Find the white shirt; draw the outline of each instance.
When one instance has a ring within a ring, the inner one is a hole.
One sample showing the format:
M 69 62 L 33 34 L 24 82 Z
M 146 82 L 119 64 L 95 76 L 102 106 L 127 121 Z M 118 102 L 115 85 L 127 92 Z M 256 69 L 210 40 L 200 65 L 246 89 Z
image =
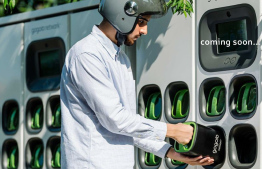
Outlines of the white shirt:
M 94 26 L 91 34 L 74 45 L 67 54 L 64 67 L 63 67 L 60 87 L 61 99 L 62 120 L 61 133 L 61 161 L 62 169 L 132 169 L 134 165 L 134 145 L 146 151 L 151 152 L 158 156 L 163 158 L 170 145 L 164 142 L 167 129 L 166 124 L 162 122 L 150 120 L 136 114 L 136 105 L 135 82 L 133 79 L 130 62 L 128 58 L 124 52 L 108 38 L 104 34 L 97 26 Z

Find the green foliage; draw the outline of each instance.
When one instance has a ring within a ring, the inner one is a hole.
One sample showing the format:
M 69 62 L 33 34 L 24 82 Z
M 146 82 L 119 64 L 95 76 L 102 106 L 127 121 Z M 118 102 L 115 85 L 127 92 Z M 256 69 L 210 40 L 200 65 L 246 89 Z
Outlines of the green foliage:
M 14 0 L 3 0 L 4 8 L 6 12 L 7 10 L 7 13 L 11 14 L 13 11 L 15 7 L 16 3 L 16 1 Z
M 37 10 L 40 9 L 47 8 L 59 5 L 76 2 L 80 1 L 82 0 L 0 0 L 0 17 L 3 16 L 20 13 Z
M 191 18 L 191 13 L 193 13 L 193 0 L 168 0 L 170 1 L 166 3 L 168 9 L 171 8 L 174 15 L 176 12 L 179 15 L 184 14 L 186 18 L 188 14 Z

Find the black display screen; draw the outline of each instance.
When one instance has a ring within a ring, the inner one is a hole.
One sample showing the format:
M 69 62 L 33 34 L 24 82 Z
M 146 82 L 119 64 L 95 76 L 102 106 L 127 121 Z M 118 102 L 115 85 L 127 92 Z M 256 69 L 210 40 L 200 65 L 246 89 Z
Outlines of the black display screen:
M 216 25 L 217 40 L 218 52 L 218 53 L 222 53 L 236 51 L 248 50 L 248 45 L 251 45 L 252 41 L 248 41 L 246 19 L 242 19 L 244 20 L 239 20 L 230 22 L 220 23 Z
M 39 67 L 40 77 L 44 77 L 60 75 L 60 65 L 59 50 L 54 50 L 50 51 L 40 52 L 38 53 L 39 63 Z

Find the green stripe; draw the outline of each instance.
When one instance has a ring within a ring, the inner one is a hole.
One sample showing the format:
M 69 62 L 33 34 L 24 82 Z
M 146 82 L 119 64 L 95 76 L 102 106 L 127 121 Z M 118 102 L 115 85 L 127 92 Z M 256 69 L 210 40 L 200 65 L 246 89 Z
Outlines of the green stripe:
M 43 150 L 42 145 L 37 145 L 34 150 L 33 154 L 32 155 L 31 166 L 33 169 L 37 169 L 42 168 L 43 164 Z
M 32 121 L 31 128 L 34 129 L 40 129 L 42 124 L 41 125 L 42 121 L 42 107 L 40 104 L 39 107 L 38 105 L 32 115 Z
M 207 108 L 206 111 L 207 115 L 212 116 L 217 116 L 221 114 L 222 114 L 225 109 L 225 87 L 223 86 L 214 86 L 209 93 L 207 104 Z
M 60 168 L 61 166 L 61 157 L 60 144 L 58 144 L 54 150 L 54 153 L 53 154 L 51 163 L 53 168 Z
M 55 108 L 54 110 L 55 110 L 53 114 L 52 115 L 52 126 L 56 128 L 60 128 L 61 126 L 61 107 L 59 103 Z
M 189 93 L 187 89 L 183 89 L 183 90 L 178 91 L 175 96 L 173 102 L 172 106 L 171 115 L 174 119 L 181 118 L 183 118 L 187 116 L 189 112 Z
M 8 114 L 8 115 L 7 124 L 8 122 L 7 129 L 8 131 L 12 131 L 17 130 L 18 126 L 18 110 L 17 108 L 13 108 L 10 112 L 12 113 Z
M 146 152 L 145 155 L 145 164 L 149 166 L 156 166 L 160 164 L 161 160 L 161 158 L 157 156 L 152 153 Z
M 7 163 L 7 168 L 10 169 L 16 169 L 18 166 L 18 148 L 17 146 L 13 146 L 10 151 L 10 155 L 8 156 Z
M 240 114 L 252 113 L 254 110 L 256 106 L 257 97 L 257 93 L 256 84 L 254 83 L 246 83 L 241 87 L 239 91 L 237 100 L 236 111 Z
M 162 111 L 162 100 L 160 92 L 156 92 L 158 93 L 154 93 L 150 95 L 148 100 L 147 103 L 145 111 L 145 117 L 149 119 L 156 120 L 158 120 L 160 118 Z

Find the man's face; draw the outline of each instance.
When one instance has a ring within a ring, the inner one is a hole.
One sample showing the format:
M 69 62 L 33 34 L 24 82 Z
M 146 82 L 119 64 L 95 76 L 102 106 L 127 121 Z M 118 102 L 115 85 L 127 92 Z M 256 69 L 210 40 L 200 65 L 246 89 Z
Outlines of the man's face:
M 138 38 L 142 35 L 146 35 L 147 33 L 147 24 L 149 21 L 151 17 L 151 15 L 145 15 L 143 16 L 139 19 L 137 24 L 133 32 L 127 35 L 127 38 L 125 42 L 125 45 L 129 46 L 133 45 Z

